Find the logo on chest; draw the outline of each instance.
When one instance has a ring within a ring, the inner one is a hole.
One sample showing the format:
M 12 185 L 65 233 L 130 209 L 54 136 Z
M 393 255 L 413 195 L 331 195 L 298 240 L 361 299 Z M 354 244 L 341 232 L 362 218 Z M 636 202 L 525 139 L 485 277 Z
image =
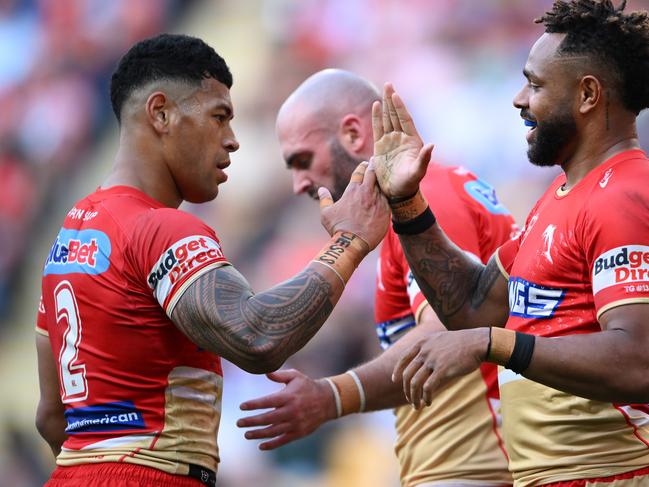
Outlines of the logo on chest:
M 510 315 L 528 318 L 551 318 L 554 314 L 559 305 L 563 301 L 565 294 L 565 290 L 554 288 L 544 287 L 517 277 L 510 277 L 508 287 Z
M 543 233 L 544 245 L 545 250 L 544 250 L 543 254 L 550 263 L 554 263 L 552 257 L 551 253 L 555 231 L 556 231 L 556 225 L 551 224 L 548 225 Z

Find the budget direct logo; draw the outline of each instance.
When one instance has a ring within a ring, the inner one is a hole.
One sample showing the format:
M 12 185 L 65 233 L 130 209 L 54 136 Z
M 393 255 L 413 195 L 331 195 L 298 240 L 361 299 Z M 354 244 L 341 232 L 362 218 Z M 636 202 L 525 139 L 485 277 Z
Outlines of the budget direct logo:
M 66 410 L 65 415 L 67 426 L 65 430 L 67 434 L 129 430 L 136 430 L 145 428 L 145 424 L 142 413 L 136 408 L 133 402 L 129 401 L 116 402 L 71 409 Z
M 105 233 L 95 229 L 77 230 L 62 228 L 57 236 L 44 265 L 44 275 L 53 274 L 68 274 L 72 273 L 95 274 L 103 273 L 108 269 L 111 250 L 111 241 Z
M 149 286 L 154 292 L 159 302 L 163 303 L 174 285 L 185 277 L 191 274 L 193 270 L 197 269 L 208 263 L 224 261 L 225 259 L 220 246 L 215 240 L 205 236 L 194 235 L 180 240 L 175 243 L 163 253 L 150 272 L 147 279 Z
M 619 284 L 625 284 L 633 282 L 649 282 L 649 246 L 639 245 L 628 245 L 612 249 L 600 255 L 595 261 L 592 273 L 593 292 L 594 294 L 605 288 Z

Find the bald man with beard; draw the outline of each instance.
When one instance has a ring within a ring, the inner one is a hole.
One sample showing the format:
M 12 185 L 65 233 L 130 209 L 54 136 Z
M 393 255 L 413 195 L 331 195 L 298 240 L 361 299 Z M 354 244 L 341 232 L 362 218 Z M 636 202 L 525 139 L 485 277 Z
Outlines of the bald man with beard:
M 287 385 L 279 392 L 242 403 L 242 410 L 267 409 L 271 411 L 240 419 L 237 426 L 258 428 L 246 432 L 247 439 L 268 439 L 259 446 L 263 450 L 271 450 L 308 435 L 325 422 L 349 414 L 395 408 L 397 439 L 395 449 L 400 465 L 401 482 L 404 486 L 449 485 L 497 486 L 511 484 L 506 455 L 502 447 L 498 429 L 497 408 L 498 395 L 494 367 L 489 366 L 447 386 L 429 408 L 418 409 L 408 406 L 401 386 L 390 381 L 390 375 L 400 355 L 413 343 L 427 334 L 444 329 L 413 280 L 395 233 L 391 229 L 382 244 L 377 280 L 375 312 L 376 328 L 384 352 L 373 360 L 337 376 L 314 380 L 296 370 L 283 370 L 268 375 L 269 379 Z M 358 163 L 371 157 L 374 149 L 371 114 L 372 102 L 382 99 L 377 90 L 369 81 L 347 71 L 328 69 L 315 74 L 302 83 L 288 98 L 279 110 L 276 127 L 283 157 L 292 175 L 294 193 L 317 197 L 319 187 L 327 187 L 335 200 L 340 198 L 351 173 Z M 515 225 L 507 210 L 494 199 L 490 202 L 481 196 L 489 186 L 464 169 L 432 164 L 426 179 L 425 193 L 439 220 L 456 244 L 476 260 L 486 262 L 495 249 L 508 239 Z

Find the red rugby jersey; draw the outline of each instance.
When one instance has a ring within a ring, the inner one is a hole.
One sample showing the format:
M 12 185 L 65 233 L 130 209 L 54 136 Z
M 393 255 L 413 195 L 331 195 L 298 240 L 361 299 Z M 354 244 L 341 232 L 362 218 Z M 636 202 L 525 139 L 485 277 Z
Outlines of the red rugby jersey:
M 549 337 L 600 332 L 599 316 L 607 310 L 626 303 L 649 303 L 649 191 L 645 183 L 649 178 L 649 161 L 641 150 L 632 150 L 618 154 L 591 171 L 569 191 L 562 190 L 566 175 L 558 176 L 532 210 L 522 234 L 499 249 L 497 255 L 503 272 L 509 280 L 510 316 L 505 327 L 539 336 Z M 535 485 L 559 481 L 611 475 L 649 465 L 649 407 L 645 405 L 617 405 L 584 399 L 538 384 L 508 370 L 499 374 L 505 439 L 514 478 L 522 485 Z
M 485 486 L 511 483 L 511 477 L 507 470 L 507 459 L 502 447 L 498 431 L 498 392 L 495 366 L 486 363 L 480 370 L 452 382 L 437 393 L 432 405 L 418 411 L 407 405 L 395 409 L 397 440 L 395 448 L 401 466 L 401 482 L 406 487 L 428 482 L 451 481 L 478 483 Z M 486 263 L 495 250 L 517 232 L 517 228 L 507 209 L 498 201 L 494 189 L 463 168 L 435 165 L 430 166 L 420 187 L 439 223 L 451 240 L 476 260 Z M 375 311 L 377 331 L 383 348 L 387 348 L 412 327 L 427 304 L 409 268 L 397 235 L 390 229 L 382 245 L 378 264 Z
M 215 232 L 195 217 L 182 211 L 166 207 L 135 188 L 118 186 L 95 192 L 78 202 L 68 213 L 45 262 L 42 281 L 42 296 L 36 331 L 49 336 L 59 375 L 61 398 L 64 403 L 68 437 L 57 460 L 59 466 L 98 462 L 128 462 L 150 466 L 175 474 L 188 474 L 190 463 L 216 470 L 218 459 L 216 440 L 220 415 L 222 376 L 220 357 L 195 346 L 169 319 L 176 303 L 186 288 L 203 273 L 227 263 Z

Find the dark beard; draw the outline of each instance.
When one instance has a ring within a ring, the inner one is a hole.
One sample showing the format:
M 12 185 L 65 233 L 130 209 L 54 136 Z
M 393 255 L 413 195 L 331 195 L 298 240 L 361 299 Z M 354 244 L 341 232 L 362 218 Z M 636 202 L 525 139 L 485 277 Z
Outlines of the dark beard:
M 537 166 L 544 167 L 553 166 L 562 162 L 558 160 L 562 151 L 575 137 L 577 130 L 575 120 L 571 113 L 567 111 L 543 122 L 539 122 L 536 128 L 533 140 L 529 145 L 527 154 L 531 163 Z
M 358 159 L 349 154 L 339 142 L 335 135 L 330 142 L 330 154 L 332 163 L 333 181 L 333 187 L 331 190 L 333 200 L 336 201 L 342 196 L 349 182 L 351 175 L 354 170 L 364 159 Z

